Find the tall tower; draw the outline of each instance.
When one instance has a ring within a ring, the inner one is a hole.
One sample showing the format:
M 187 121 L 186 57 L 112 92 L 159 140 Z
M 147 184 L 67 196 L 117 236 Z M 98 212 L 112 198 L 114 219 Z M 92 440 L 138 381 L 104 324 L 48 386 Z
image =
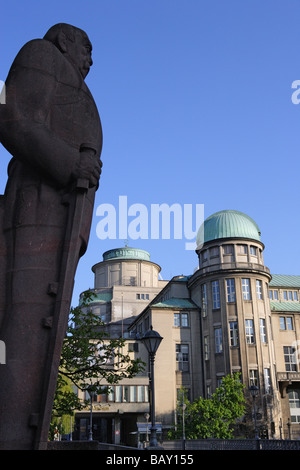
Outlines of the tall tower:
M 196 251 L 199 258 L 199 268 L 190 279 L 189 284 L 192 300 L 201 306 L 201 328 L 203 351 L 203 387 L 206 397 L 214 392 L 223 376 L 240 371 L 242 381 L 247 388 L 252 385 L 259 387 L 260 403 L 266 414 L 276 394 L 276 376 L 268 285 L 271 278 L 269 270 L 264 264 L 263 255 L 264 246 L 261 240 L 261 233 L 256 223 L 248 215 L 232 210 L 225 210 L 216 213 L 206 219 L 198 232 L 199 244 Z
M 147 251 L 126 246 L 122 248 L 111 249 L 103 254 L 103 261 L 97 263 L 91 268 L 95 275 L 94 280 L 93 299 L 89 306 L 93 309 L 94 313 L 98 314 L 106 325 L 106 328 L 111 337 L 118 337 L 126 335 L 128 325 L 132 322 L 134 318 L 138 315 L 157 294 L 167 282 L 159 280 L 160 266 L 150 260 L 150 255 Z

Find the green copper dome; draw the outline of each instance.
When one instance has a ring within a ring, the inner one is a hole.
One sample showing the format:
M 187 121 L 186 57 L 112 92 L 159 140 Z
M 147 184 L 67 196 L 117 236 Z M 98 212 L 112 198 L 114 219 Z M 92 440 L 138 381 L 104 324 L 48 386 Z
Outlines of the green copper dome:
M 261 232 L 254 220 L 247 215 L 241 212 L 233 210 L 224 210 L 213 214 L 207 218 L 199 228 L 196 241 L 197 241 L 197 247 L 208 241 L 226 238 L 245 238 L 260 241 Z
M 147 251 L 139 249 L 128 247 L 126 245 L 126 247 L 114 249 L 108 251 L 103 254 L 103 261 L 120 258 L 123 259 L 134 259 L 150 261 L 150 255 Z

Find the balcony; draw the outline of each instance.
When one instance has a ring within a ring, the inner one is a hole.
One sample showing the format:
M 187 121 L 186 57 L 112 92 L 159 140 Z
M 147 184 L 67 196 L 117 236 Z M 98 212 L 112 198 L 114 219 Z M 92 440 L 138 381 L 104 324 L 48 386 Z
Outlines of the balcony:
M 291 382 L 300 382 L 300 372 L 292 371 L 290 372 L 278 372 L 277 375 L 277 380 L 279 384 L 280 393 L 282 398 L 285 398 L 287 393 L 287 387 L 293 383 Z
M 277 381 L 280 382 L 288 382 L 290 383 L 294 381 L 300 381 L 300 372 L 290 371 L 292 372 L 278 372 L 277 375 Z

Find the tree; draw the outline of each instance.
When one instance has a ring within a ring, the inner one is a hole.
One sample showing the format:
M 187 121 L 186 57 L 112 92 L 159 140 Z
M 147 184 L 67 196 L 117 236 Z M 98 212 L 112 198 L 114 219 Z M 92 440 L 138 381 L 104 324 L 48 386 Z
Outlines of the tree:
M 214 394 L 208 399 L 200 397 L 191 403 L 185 398 L 184 401 L 186 405 L 185 414 L 185 433 L 186 439 L 224 438 L 222 439 L 231 438 L 234 430 L 233 425 L 237 419 L 243 417 L 245 405 L 245 400 L 243 392 L 244 387 L 239 379 L 239 374 L 235 374 L 224 377 L 221 384 Z M 178 403 L 178 422 L 176 430 L 172 430 L 169 434 L 169 439 L 182 438 L 182 403 Z
M 52 423 L 56 423 L 59 416 L 72 415 L 74 411 L 82 409 L 87 404 L 81 402 L 77 395 L 77 389 L 84 391 L 88 389 L 92 393 L 100 394 L 108 392 L 109 386 L 117 383 L 124 378 L 131 378 L 144 369 L 145 364 L 139 359 L 133 360 L 128 353 L 122 352 L 126 342 L 123 338 L 111 339 L 105 331 L 103 323 L 98 315 L 94 314 L 89 305 L 93 300 L 94 294 L 90 291 L 86 291 L 79 306 L 71 309 L 67 333 L 63 343 L 56 390 L 52 415 Z

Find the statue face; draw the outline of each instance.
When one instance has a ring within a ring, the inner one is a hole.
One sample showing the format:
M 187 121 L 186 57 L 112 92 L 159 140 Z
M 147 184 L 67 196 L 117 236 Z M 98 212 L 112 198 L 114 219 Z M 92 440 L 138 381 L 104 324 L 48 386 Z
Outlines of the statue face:
M 78 32 L 76 34 L 76 38 L 75 42 L 67 41 L 67 52 L 73 63 L 77 67 L 83 78 L 85 78 L 87 75 L 93 62 L 91 56 L 92 49 L 92 45 L 87 36 Z

